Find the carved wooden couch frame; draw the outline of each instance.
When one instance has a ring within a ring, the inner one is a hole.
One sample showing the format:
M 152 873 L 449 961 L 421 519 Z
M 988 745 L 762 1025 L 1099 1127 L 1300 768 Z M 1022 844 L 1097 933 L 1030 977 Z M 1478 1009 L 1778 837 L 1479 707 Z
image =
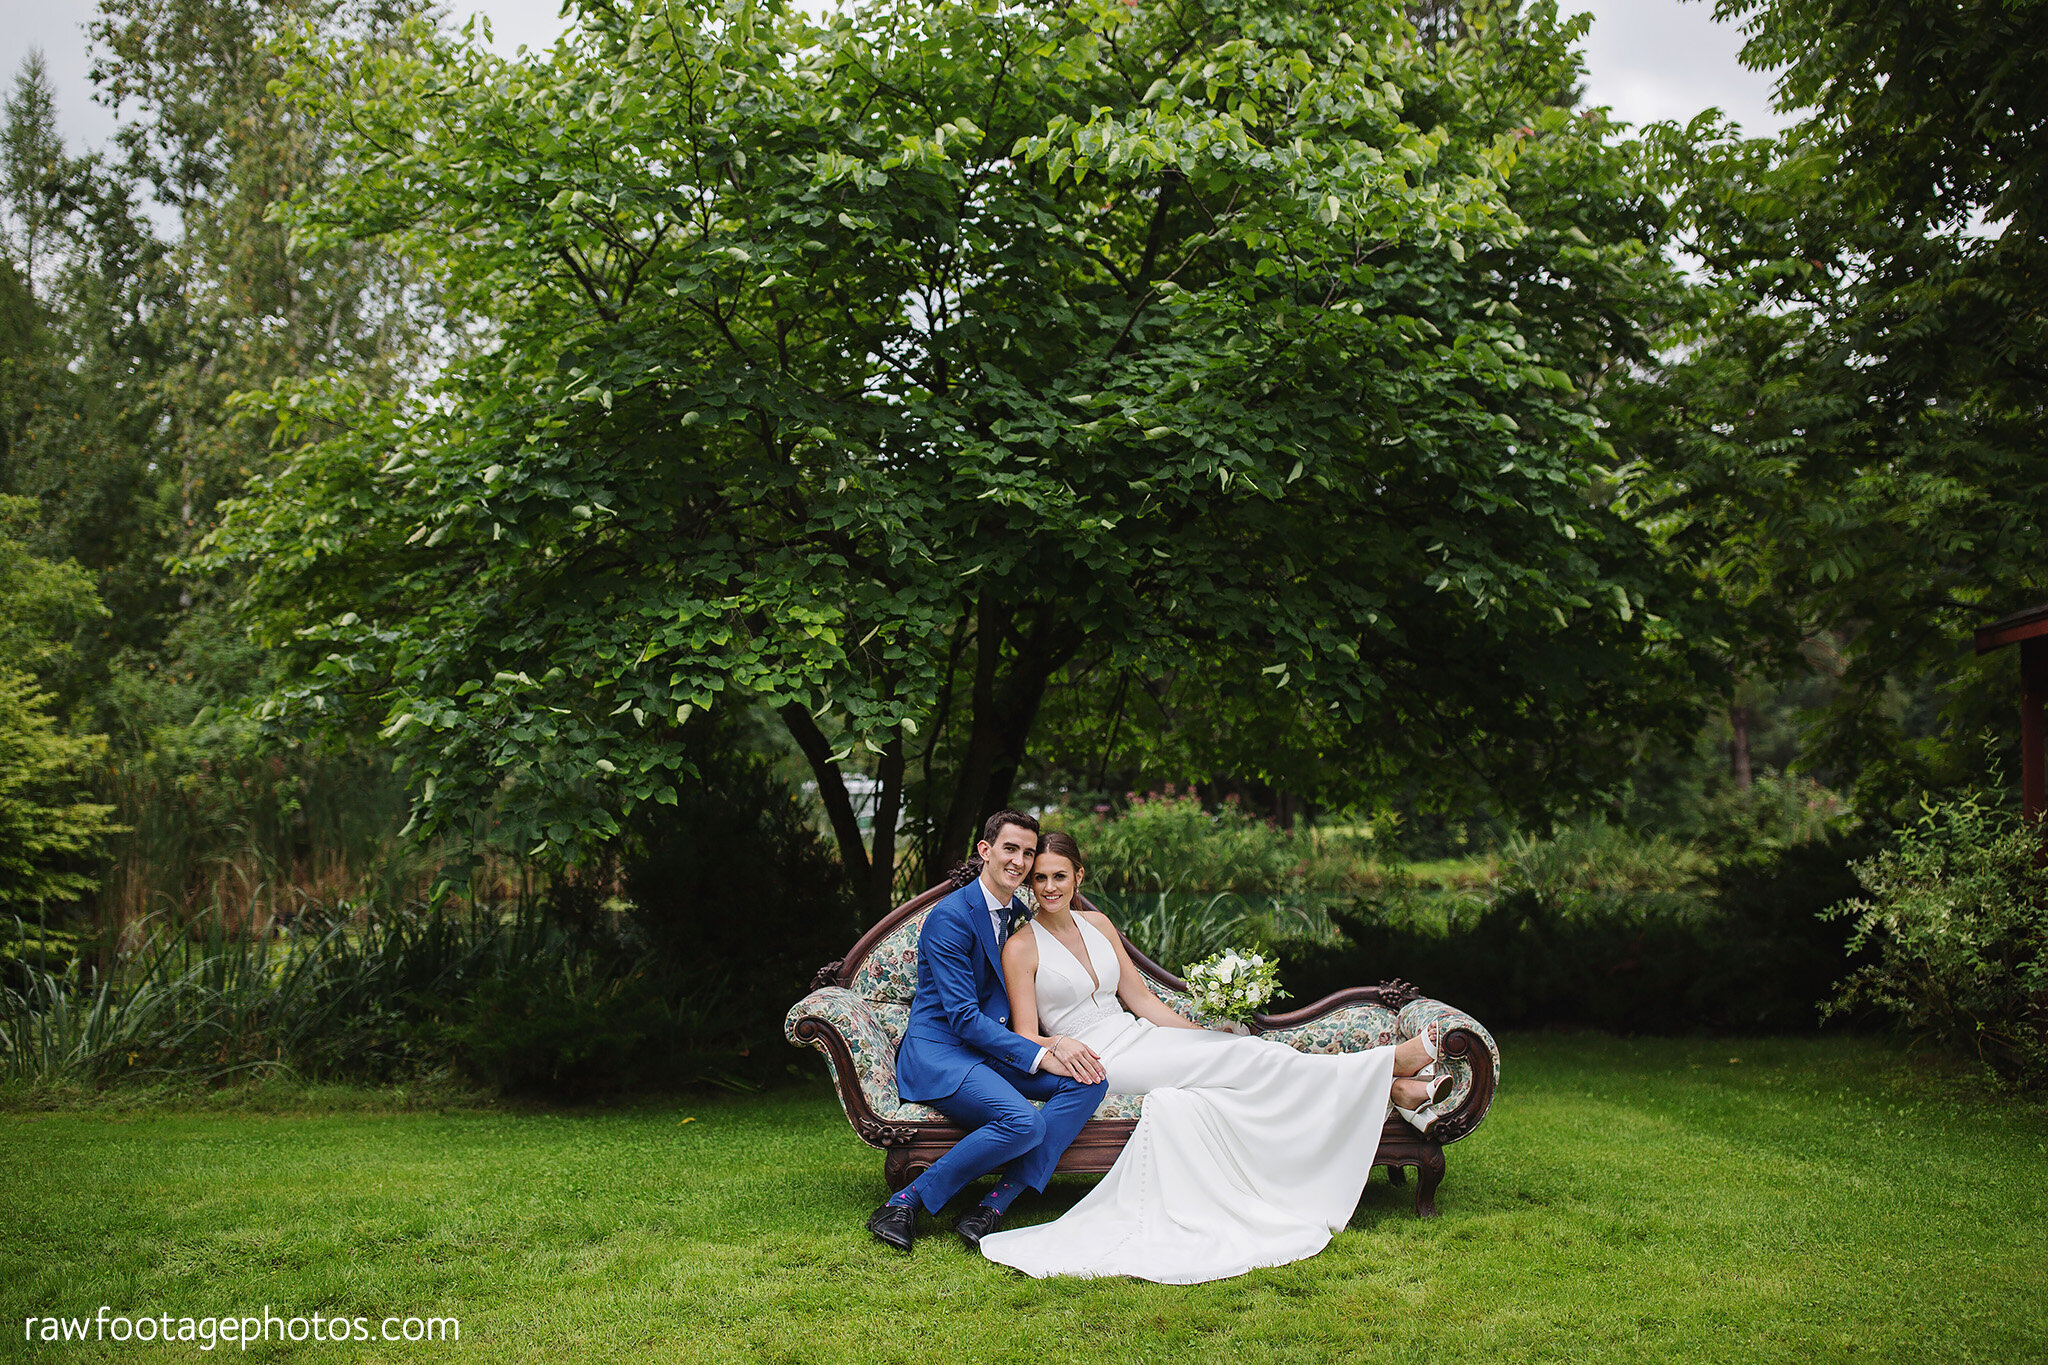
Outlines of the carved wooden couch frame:
M 848 1119 L 861 1140 L 885 1151 L 884 1176 L 891 1190 L 902 1188 L 964 1136 L 965 1131 L 928 1106 L 902 1101 L 895 1090 L 895 1048 L 902 1035 L 915 982 L 917 936 L 923 913 L 951 890 L 942 884 L 894 909 L 864 934 L 844 958 L 818 970 L 811 993 L 791 1008 L 784 1025 L 791 1043 L 817 1048 L 826 1058 Z M 1499 1059 L 1495 1041 L 1478 1022 L 1398 980 L 1340 991 L 1298 1011 L 1253 1017 L 1251 1027 L 1307 1052 L 1336 1052 L 1388 1045 L 1429 1030 L 1456 1082 L 1449 1098 L 1454 1105 L 1427 1139 L 1390 1111 L 1380 1135 L 1376 1161 L 1398 1185 L 1409 1166 L 1418 1170 L 1417 1213 L 1435 1216 L 1434 1194 L 1445 1170 L 1443 1146 L 1471 1133 L 1489 1109 L 1497 1083 Z M 1059 1172 L 1107 1172 L 1134 1130 L 1143 1098 L 1110 1094 L 1061 1159 Z M 1125 948 L 1160 998 L 1188 1018 L 1195 1018 L 1182 981 L 1150 960 L 1125 938 Z

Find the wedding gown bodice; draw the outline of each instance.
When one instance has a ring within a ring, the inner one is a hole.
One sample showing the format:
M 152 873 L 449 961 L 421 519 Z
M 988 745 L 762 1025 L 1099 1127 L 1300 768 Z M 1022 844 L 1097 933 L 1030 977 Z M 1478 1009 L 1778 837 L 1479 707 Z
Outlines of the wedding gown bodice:
M 1101 1036 L 1108 1029 L 1121 1030 L 1136 1022 L 1116 998 L 1121 976 L 1115 950 L 1104 935 L 1085 919 L 1075 916 L 1094 978 L 1064 942 L 1034 919 L 1031 924 L 1040 952 L 1034 991 L 1039 1009 L 1041 1034 L 1065 1034 L 1095 1044 L 1089 1035 Z

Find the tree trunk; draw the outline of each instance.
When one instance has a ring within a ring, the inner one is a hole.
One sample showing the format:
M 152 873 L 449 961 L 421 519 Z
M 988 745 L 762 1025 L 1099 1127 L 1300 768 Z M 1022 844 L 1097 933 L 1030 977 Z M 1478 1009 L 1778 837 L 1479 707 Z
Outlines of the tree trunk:
M 831 759 L 831 747 L 806 708 L 794 701 L 781 708 L 779 714 L 812 768 L 821 799 L 833 829 L 849 882 L 865 905 L 870 871 L 866 846 L 859 829 L 858 820 L 838 767 Z
M 1001 631 L 992 606 L 984 600 L 978 612 L 969 735 L 946 815 L 927 863 L 933 875 L 964 857 L 972 845 L 978 824 L 985 816 L 982 803 L 997 753 L 997 740 L 990 727 L 1001 651 Z
M 872 820 L 872 850 L 866 887 L 860 903 L 867 918 L 878 919 L 894 905 L 897 824 L 904 784 L 905 756 L 903 741 L 900 734 L 885 746 L 878 769 L 878 784 Z
M 1011 802 L 1018 773 L 1051 676 L 1073 656 L 1081 642 L 1058 648 L 1044 647 L 1045 620 L 1038 620 L 1027 639 L 1006 628 L 995 607 L 986 603 L 977 609 L 968 736 L 944 811 L 924 850 L 925 870 L 932 880 L 970 853 L 984 819 Z M 778 713 L 811 767 L 857 902 L 868 918 L 877 918 L 894 903 L 898 819 L 903 806 L 907 761 L 902 737 L 893 738 L 882 751 L 870 835 L 862 836 L 857 815 L 828 740 L 805 707 L 791 702 Z M 1005 673 L 1003 652 L 1006 641 L 1015 645 L 1014 661 Z M 936 715 L 927 722 L 934 733 L 951 718 Z
M 1011 679 L 1012 686 L 1004 688 L 995 719 L 996 755 L 982 799 L 982 818 L 1012 804 L 1015 782 L 1053 667 L 1035 667 L 1027 671 L 1020 669 Z
M 944 821 L 927 861 L 934 874 L 970 853 L 984 819 L 1011 803 L 1017 774 L 1050 677 L 1081 647 L 1079 638 L 1059 649 L 1047 646 L 1044 618 L 1037 621 L 1027 638 L 1003 629 L 985 603 L 977 629 L 975 677 L 969 738 Z M 1001 674 L 1001 652 L 1006 638 L 1016 643 L 1016 657 L 1006 676 Z
M 858 818 L 838 765 L 831 760 L 831 745 L 803 705 L 792 702 L 780 709 L 781 718 L 811 765 L 858 908 L 867 919 L 877 919 L 893 906 L 898 816 L 902 808 L 906 753 L 900 735 L 884 746 L 878 769 L 870 836 L 863 838 Z
M 1274 822 L 1282 830 L 1292 830 L 1301 802 L 1290 793 L 1283 790 L 1276 790 L 1273 797 Z

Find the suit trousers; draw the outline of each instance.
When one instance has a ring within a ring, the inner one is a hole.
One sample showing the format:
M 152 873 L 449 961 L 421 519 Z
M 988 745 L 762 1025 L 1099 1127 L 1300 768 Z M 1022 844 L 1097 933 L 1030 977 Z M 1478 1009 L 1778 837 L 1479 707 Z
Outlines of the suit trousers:
M 1025 1073 L 1002 1063 L 975 1064 L 954 1094 L 926 1102 L 971 1131 L 913 1182 L 920 1203 L 929 1211 L 939 1212 L 968 1182 L 1003 1167 L 1006 1176 L 1042 1192 L 1060 1157 L 1098 1107 L 1106 1091 L 1106 1081 L 1089 1084 L 1044 1072 Z M 1033 1106 L 1030 1100 L 1044 1100 L 1043 1111 Z

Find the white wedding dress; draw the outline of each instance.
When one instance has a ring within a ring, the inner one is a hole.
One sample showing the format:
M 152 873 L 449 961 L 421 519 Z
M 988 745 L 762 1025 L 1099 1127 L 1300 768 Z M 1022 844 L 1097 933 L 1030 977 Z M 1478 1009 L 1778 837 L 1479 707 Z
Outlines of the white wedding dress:
M 1313 1256 L 1348 1222 L 1368 1178 L 1389 1104 L 1394 1048 L 1342 1054 L 1304 1054 L 1276 1041 L 1201 1030 L 1162 1028 L 1127 1013 L 1116 999 L 1119 971 L 1115 951 L 1100 931 L 1077 916 L 1096 979 L 1053 934 L 1034 923 L 1040 957 L 1035 986 L 1042 1033 L 1077 1037 L 1103 1058 L 1111 1092 L 1147 1096 L 1136 1130 L 1109 1173 L 1068 1212 L 1054 1222 L 987 1235 L 980 1244 L 985 1257 L 1036 1277 L 1126 1275 L 1162 1283 L 1198 1283 Z

